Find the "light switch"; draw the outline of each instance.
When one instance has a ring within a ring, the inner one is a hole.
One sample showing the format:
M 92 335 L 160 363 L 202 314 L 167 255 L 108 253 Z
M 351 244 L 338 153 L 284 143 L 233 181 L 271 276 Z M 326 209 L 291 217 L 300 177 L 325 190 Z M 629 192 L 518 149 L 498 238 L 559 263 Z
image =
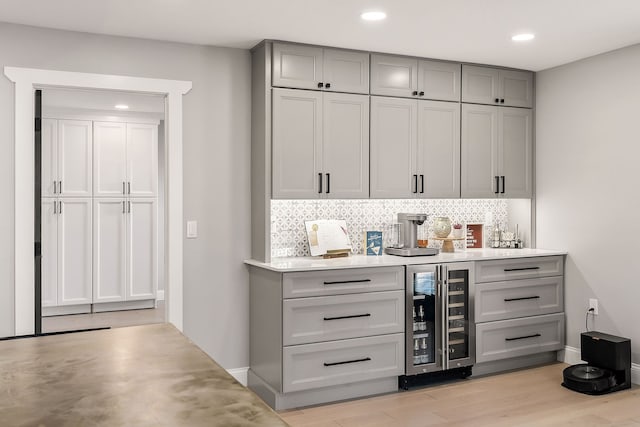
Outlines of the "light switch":
M 187 221 L 187 238 L 197 238 L 197 221 Z

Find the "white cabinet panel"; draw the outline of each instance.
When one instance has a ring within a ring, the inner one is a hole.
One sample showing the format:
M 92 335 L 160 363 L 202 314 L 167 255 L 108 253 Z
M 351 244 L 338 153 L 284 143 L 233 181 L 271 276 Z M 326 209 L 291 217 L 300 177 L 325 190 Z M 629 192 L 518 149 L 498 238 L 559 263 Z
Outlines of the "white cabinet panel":
M 93 267 L 93 302 L 101 302 L 125 301 L 126 292 L 126 226 L 127 222 L 126 201 L 122 199 L 94 199 L 94 217 L 93 228 L 94 232 Z
M 41 174 L 41 193 L 42 197 L 56 197 L 58 190 L 57 186 L 58 176 L 58 148 L 57 137 L 58 139 L 57 128 L 58 124 L 56 119 L 43 119 L 41 131 L 41 157 L 42 161 Z
M 485 198 L 496 197 L 498 193 L 499 177 L 497 162 L 498 150 L 498 107 L 479 105 L 463 104 L 462 109 L 461 166 L 461 194 L 463 198 Z
M 109 122 L 94 122 L 94 196 L 99 197 L 108 197 L 110 196 L 121 197 L 125 194 L 126 189 L 125 182 L 127 180 L 126 167 L 126 153 L 127 131 L 125 123 Z
M 369 198 L 369 97 L 365 95 L 326 93 L 323 96 L 323 123 L 322 170 L 325 174 L 325 190 L 327 197 L 341 199 Z
M 42 306 L 45 307 L 57 305 L 58 298 L 57 279 L 58 248 L 57 247 L 57 228 L 58 216 L 57 212 L 58 200 L 50 198 L 48 199 L 43 199 L 41 205 L 41 241 L 42 245 L 41 272 Z
M 517 107 L 533 108 L 533 74 L 527 71 L 507 70 L 500 70 L 500 85 L 502 97 L 501 98 L 501 105 Z
M 86 197 L 92 195 L 92 121 L 66 120 L 58 120 L 58 181 L 62 188 L 59 192 L 62 196 L 69 197 Z
M 273 73 L 272 82 L 273 86 L 292 87 L 306 89 L 318 89 L 318 83 L 323 81 L 322 70 L 323 49 L 318 47 L 279 43 L 273 43 Z
M 58 286 L 59 290 L 58 305 L 81 304 L 92 303 L 92 199 L 75 199 L 67 198 L 59 200 L 58 235 Z
M 158 168 L 158 138 L 157 134 L 158 130 L 157 125 L 127 123 L 126 127 L 127 133 L 127 169 L 128 183 L 127 194 L 137 197 L 144 197 L 142 196 L 155 197 L 157 194 Z
M 418 87 L 420 96 L 426 99 L 434 100 L 455 101 L 460 101 L 460 84 L 461 64 L 427 60 L 420 60 L 418 66 L 419 70 Z
M 373 54 L 371 57 L 371 95 L 380 95 L 404 97 L 416 96 L 418 89 L 418 63 L 417 59 L 398 56 Z
M 499 103 L 499 70 L 492 68 L 462 65 L 462 101 L 468 103 L 491 104 L 495 104 Z
M 417 102 L 414 100 L 371 96 L 371 157 L 370 161 L 371 169 L 371 178 L 370 198 L 410 198 L 415 196 L 415 180 L 417 141 Z
M 520 108 L 499 108 L 499 168 L 502 181 L 501 195 L 511 198 L 532 198 L 532 166 L 533 162 L 532 157 L 532 110 Z
M 341 92 L 358 93 L 369 94 L 369 54 L 365 52 L 359 52 L 336 49 L 324 49 L 323 58 L 323 81 L 326 90 Z
M 147 199 L 141 198 L 128 200 L 127 237 L 128 276 L 127 281 L 127 300 L 146 299 L 151 299 L 155 298 L 157 286 L 157 199 Z

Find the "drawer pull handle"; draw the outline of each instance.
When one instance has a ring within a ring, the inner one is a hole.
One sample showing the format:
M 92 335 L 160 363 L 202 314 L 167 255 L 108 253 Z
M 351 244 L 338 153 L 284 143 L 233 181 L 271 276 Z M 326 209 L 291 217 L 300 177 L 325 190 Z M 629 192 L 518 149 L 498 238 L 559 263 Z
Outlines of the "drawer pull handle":
M 541 335 L 540 333 L 536 333 L 536 334 L 524 336 L 512 338 L 505 338 L 505 341 L 512 341 L 524 339 L 539 337 L 541 337 Z
M 504 269 L 505 272 L 520 271 L 533 270 L 537 270 L 541 268 L 538 266 L 534 266 L 536 267 L 528 267 L 516 268 Z
M 357 283 L 362 283 L 371 282 L 371 279 L 362 279 L 358 280 L 354 280 L 338 281 L 323 281 L 324 285 L 342 284 Z
M 528 297 L 510 298 L 505 298 L 504 300 L 505 302 L 516 301 L 525 300 L 538 299 L 541 297 L 539 296 L 532 296 Z
M 360 314 L 343 316 L 331 317 L 324 317 L 325 322 L 326 321 L 335 320 L 346 319 L 355 318 L 366 317 L 370 317 L 371 315 L 370 313 L 366 313 L 364 314 Z
M 327 367 L 346 364 L 357 363 L 361 362 L 370 361 L 371 359 L 370 357 L 366 357 L 366 358 L 351 360 L 339 362 L 327 363 L 325 361 L 324 366 Z

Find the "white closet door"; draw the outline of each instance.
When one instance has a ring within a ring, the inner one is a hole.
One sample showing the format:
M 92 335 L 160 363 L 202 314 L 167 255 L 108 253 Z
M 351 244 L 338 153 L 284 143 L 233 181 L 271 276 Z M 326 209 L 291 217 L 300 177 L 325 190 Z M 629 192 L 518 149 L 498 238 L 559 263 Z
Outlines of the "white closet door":
M 57 283 L 57 228 L 58 218 L 57 209 L 58 203 L 57 199 L 50 198 L 48 199 L 43 199 L 41 205 L 41 233 L 42 253 L 41 272 L 42 306 L 45 307 L 57 305 L 58 298 Z
M 94 183 L 94 197 L 123 197 L 126 191 L 126 154 L 127 128 L 125 123 L 107 122 L 94 122 Z
M 58 167 L 57 120 L 53 119 L 43 119 L 42 121 L 41 142 L 42 140 L 41 151 L 42 162 L 41 171 L 41 197 L 56 197 L 57 193 Z
M 157 199 L 147 198 L 132 199 L 127 207 L 128 214 L 127 227 L 127 257 L 128 261 L 127 300 L 154 299 L 156 294 L 157 284 Z
M 58 305 L 85 304 L 91 304 L 92 298 L 92 198 L 80 199 L 65 198 L 60 200 L 58 208 Z
M 123 199 L 103 198 L 101 199 L 94 199 L 93 206 L 94 219 L 93 224 L 93 236 L 94 240 L 93 255 L 93 302 L 105 302 L 125 301 L 126 297 L 126 235 L 127 213 L 127 202 Z
M 158 165 L 158 126 L 147 124 L 135 124 L 129 123 L 126 125 L 127 131 L 127 170 L 128 184 L 127 193 L 136 197 L 153 197 L 157 196 Z
M 62 188 L 61 195 L 65 197 L 92 197 L 92 121 L 65 120 L 58 120 L 58 180 Z

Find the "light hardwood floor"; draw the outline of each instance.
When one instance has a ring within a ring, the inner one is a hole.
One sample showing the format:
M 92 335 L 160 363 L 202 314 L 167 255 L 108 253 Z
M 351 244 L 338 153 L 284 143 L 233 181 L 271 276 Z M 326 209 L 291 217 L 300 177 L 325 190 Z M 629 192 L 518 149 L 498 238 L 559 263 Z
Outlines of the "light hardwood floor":
M 411 427 L 434 426 L 578 426 L 625 426 L 640 425 L 640 388 L 635 386 L 628 390 L 600 396 L 590 396 L 571 391 L 561 386 L 563 369 L 569 365 L 559 363 L 541 367 L 498 375 L 462 380 L 364 399 L 320 406 L 280 412 L 280 416 L 293 427 L 371 427 L 376 426 Z

